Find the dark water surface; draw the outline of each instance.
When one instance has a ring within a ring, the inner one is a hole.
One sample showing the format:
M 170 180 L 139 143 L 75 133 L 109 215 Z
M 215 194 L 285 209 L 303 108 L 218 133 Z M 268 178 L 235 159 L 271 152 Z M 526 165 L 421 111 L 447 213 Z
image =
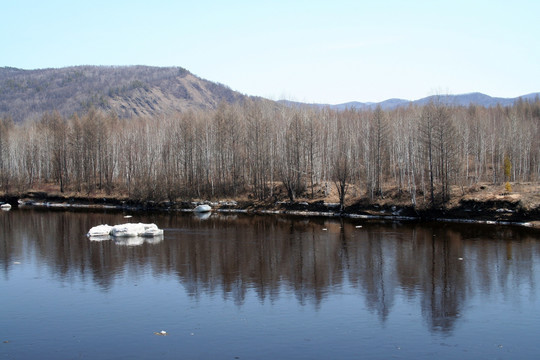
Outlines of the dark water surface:
M 214 215 L 204 220 L 189 214 L 136 215 L 124 220 L 124 214 L 23 210 L 0 212 L 0 359 L 312 359 L 534 359 L 540 357 L 540 292 L 536 285 L 540 278 L 540 233 L 536 230 L 507 227 L 439 224 L 388 224 L 339 219 Z M 127 222 L 154 222 L 166 231 L 163 240 L 124 242 L 88 240 L 85 235 L 89 228 L 102 223 L 112 225 Z M 167 337 L 153 334 L 165 329 Z

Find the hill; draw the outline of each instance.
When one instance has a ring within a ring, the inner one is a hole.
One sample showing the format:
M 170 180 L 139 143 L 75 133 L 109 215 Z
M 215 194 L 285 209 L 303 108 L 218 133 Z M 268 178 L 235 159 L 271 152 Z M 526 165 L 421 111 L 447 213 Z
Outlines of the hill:
M 77 66 L 55 69 L 26 70 L 6 67 L 0 68 L 0 116 L 10 115 L 15 121 L 40 117 L 44 112 L 57 110 L 64 116 L 70 116 L 74 113 L 82 113 L 92 106 L 107 111 L 112 110 L 121 117 L 142 116 L 153 116 L 191 109 L 213 109 L 221 102 L 234 103 L 246 97 L 224 85 L 202 79 L 179 67 L 119 66 Z

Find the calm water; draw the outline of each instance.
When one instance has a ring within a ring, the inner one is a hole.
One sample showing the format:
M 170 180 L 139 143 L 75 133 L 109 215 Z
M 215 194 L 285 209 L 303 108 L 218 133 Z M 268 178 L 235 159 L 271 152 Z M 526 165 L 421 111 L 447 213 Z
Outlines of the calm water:
M 393 359 L 528 359 L 540 357 L 540 292 L 536 286 L 540 278 L 540 233 L 534 230 L 505 227 L 437 224 L 382 224 L 358 220 L 310 219 L 264 216 L 228 216 L 215 214 L 204 220 L 189 214 L 134 215 L 132 219 L 124 219 L 124 214 L 21 210 L 0 213 L 0 359 L 93 359 L 100 358 L 123 359 Z M 103 223 L 116 224 L 127 222 L 153 222 L 166 231 L 163 240 L 143 242 L 90 241 L 84 234 L 93 226 Z M 154 335 L 164 329 L 168 336 Z

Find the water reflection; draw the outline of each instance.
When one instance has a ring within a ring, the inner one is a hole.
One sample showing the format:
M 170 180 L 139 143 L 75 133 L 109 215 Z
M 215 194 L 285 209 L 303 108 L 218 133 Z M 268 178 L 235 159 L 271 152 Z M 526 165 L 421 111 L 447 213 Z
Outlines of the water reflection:
M 392 312 L 398 299 L 417 302 L 429 330 L 450 333 L 470 300 L 480 294 L 485 297 L 502 295 L 519 301 L 517 294 L 535 295 L 540 251 L 538 231 L 506 227 L 435 224 L 428 225 L 368 223 L 357 229 L 356 223 L 329 219 L 304 219 L 268 216 L 237 216 L 214 214 L 203 221 L 189 214 L 159 215 L 135 215 L 138 221 L 155 223 L 165 230 L 165 236 L 157 239 L 134 238 L 92 242 L 84 235 L 94 225 L 126 222 L 122 214 L 70 212 L 45 212 L 17 210 L 0 214 L 0 260 L 3 276 L 8 279 L 15 262 L 34 262 L 49 269 L 59 281 L 91 279 L 102 291 L 108 292 L 121 274 L 135 277 L 139 274 L 150 272 L 156 276 L 175 276 L 195 301 L 205 294 L 218 294 L 242 306 L 249 291 L 255 291 L 260 301 L 274 302 L 284 293 L 293 293 L 300 305 L 311 305 L 318 309 L 330 295 L 353 291 L 384 324 Z
M 114 238 L 113 240 L 116 245 L 131 246 L 139 246 L 144 244 L 145 243 L 152 244 L 156 244 L 164 240 L 162 235 L 159 236 L 149 237 L 134 236 L 136 237 L 122 237 Z
M 195 218 L 201 220 L 206 220 L 210 218 L 211 214 L 211 212 L 195 212 L 193 213 Z

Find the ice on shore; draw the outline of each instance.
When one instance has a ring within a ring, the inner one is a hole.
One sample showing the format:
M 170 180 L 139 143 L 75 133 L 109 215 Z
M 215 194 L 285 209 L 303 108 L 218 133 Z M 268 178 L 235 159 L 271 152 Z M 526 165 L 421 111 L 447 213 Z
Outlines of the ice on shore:
M 210 206 L 206 204 L 202 204 L 195 207 L 194 212 L 199 213 L 204 213 L 212 211 Z

